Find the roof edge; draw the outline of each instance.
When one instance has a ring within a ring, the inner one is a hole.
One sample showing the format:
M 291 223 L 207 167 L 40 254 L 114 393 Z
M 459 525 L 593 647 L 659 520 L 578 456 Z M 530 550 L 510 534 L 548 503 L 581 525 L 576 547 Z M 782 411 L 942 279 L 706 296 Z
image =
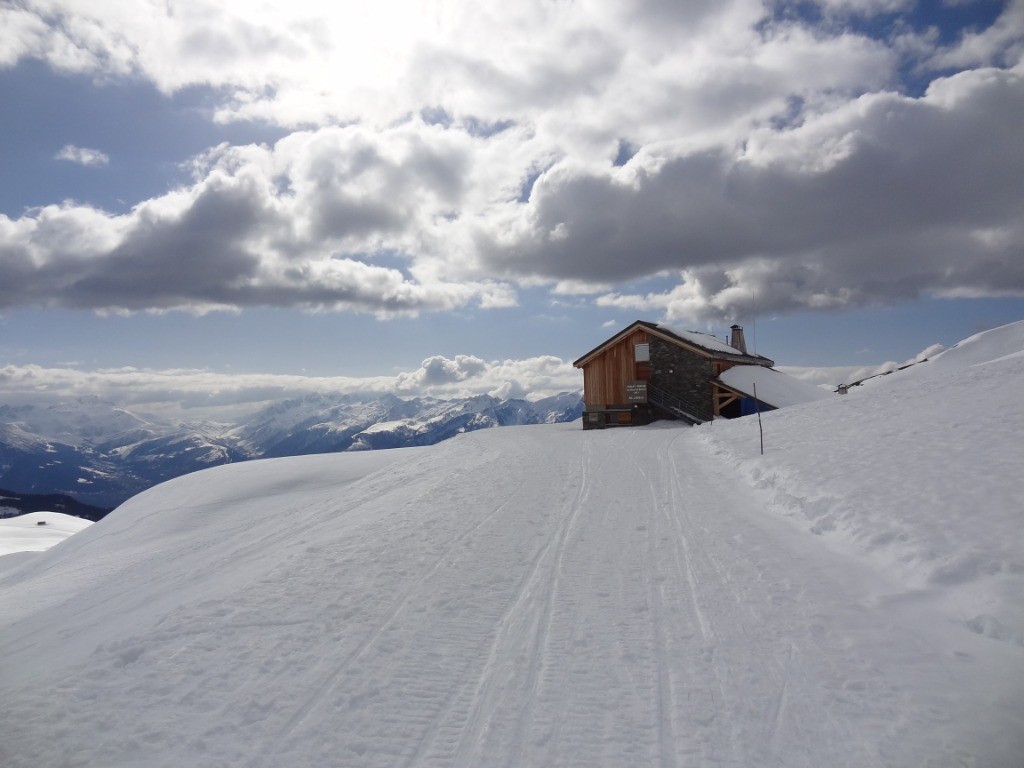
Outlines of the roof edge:
M 719 359 L 733 362 L 757 365 L 772 368 L 775 364 L 773 360 L 760 355 L 736 354 L 706 349 L 686 339 L 682 338 L 653 322 L 638 320 L 632 323 L 573 362 L 573 367 L 582 368 L 587 362 L 606 348 L 613 345 L 638 328 L 642 328 L 663 340 L 678 346 L 683 347 L 709 359 Z
M 625 328 L 600 344 L 573 362 L 573 366 L 580 369 L 587 361 L 607 347 L 612 345 L 633 331 L 638 327 L 642 326 L 647 330 L 656 330 L 656 325 L 647 321 L 636 320 Z

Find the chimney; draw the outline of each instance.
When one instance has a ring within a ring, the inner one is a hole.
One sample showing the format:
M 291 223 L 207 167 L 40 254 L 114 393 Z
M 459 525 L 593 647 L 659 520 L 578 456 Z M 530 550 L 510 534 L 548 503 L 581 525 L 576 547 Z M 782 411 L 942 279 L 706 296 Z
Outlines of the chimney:
M 744 354 L 748 354 L 744 336 L 743 328 L 738 325 L 732 325 L 731 328 L 732 333 L 730 345 Z

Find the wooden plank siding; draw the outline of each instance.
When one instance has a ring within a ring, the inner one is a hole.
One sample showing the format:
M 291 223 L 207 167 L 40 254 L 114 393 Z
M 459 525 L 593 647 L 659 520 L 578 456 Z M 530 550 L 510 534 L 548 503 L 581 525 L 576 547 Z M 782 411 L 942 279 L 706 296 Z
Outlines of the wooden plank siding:
M 644 371 L 640 371 L 635 361 L 635 345 L 649 343 L 649 336 L 646 331 L 636 330 L 595 356 L 583 366 L 585 402 L 586 407 L 626 404 L 627 400 L 625 385 L 629 381 L 644 377 Z

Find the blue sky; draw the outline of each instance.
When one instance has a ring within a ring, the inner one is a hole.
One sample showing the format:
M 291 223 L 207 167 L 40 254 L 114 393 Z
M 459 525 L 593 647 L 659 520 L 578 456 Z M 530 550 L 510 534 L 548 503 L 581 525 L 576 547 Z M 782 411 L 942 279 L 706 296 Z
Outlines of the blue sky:
M 719 333 L 736 321 L 755 331 L 759 351 L 781 364 L 816 368 L 902 362 L 934 343 L 948 345 L 977 331 L 1024 318 L 1024 0 L 908 0 L 553 2 L 281 3 L 17 1 L 0 4 L 0 400 L 58 399 L 88 392 L 119 399 L 144 390 L 146 402 L 257 401 L 260 392 L 374 388 L 409 394 L 540 393 L 580 385 L 570 361 L 636 318 Z

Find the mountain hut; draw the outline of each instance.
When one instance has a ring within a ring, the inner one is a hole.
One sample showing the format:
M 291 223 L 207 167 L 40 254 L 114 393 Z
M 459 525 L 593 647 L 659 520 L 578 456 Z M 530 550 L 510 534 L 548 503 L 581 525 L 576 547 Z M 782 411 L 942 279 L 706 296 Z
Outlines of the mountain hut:
M 647 424 L 658 419 L 676 419 L 696 424 L 721 416 L 730 418 L 754 412 L 755 408 L 772 411 L 773 406 L 759 397 L 755 404 L 751 383 L 760 371 L 751 371 L 755 375 L 739 376 L 730 384 L 721 375 L 738 366 L 770 370 L 775 364 L 768 358 L 747 352 L 742 326 L 733 325 L 728 343 L 710 334 L 679 330 L 663 324 L 636 321 L 574 362 L 584 373 L 584 429 Z

